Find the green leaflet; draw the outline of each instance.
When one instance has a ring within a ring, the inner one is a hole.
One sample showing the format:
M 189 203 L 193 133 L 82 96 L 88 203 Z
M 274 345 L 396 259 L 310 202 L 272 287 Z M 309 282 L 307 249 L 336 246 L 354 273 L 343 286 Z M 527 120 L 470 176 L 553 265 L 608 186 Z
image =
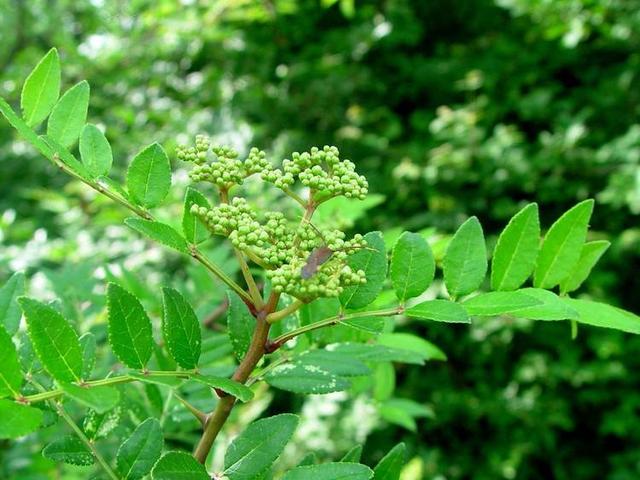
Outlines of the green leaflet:
M 195 205 L 202 207 L 210 208 L 210 204 L 204 195 L 194 188 L 188 187 L 185 195 L 182 222 L 182 228 L 184 236 L 188 242 L 197 244 L 207 239 L 211 235 L 206 226 L 200 221 L 198 217 L 191 212 L 191 207 Z
M 427 289 L 433 280 L 435 272 L 435 262 L 429 245 L 420 234 L 405 231 L 398 239 L 393 249 L 390 266 L 390 277 L 398 299 L 402 301 L 419 295 Z
M 99 414 L 105 413 L 115 407 L 118 403 L 120 399 L 119 391 L 115 388 L 110 386 L 93 386 L 89 388 L 71 384 L 62 384 L 65 395 L 81 404 L 86 406 L 94 410 Z
M 133 295 L 115 283 L 109 283 L 107 291 L 108 326 L 109 342 L 114 353 L 122 363 L 131 368 L 144 369 L 151 356 L 153 349 L 152 327 L 151 322 L 139 300 Z
M 126 183 L 129 193 L 134 201 L 143 207 L 150 208 L 158 206 L 165 198 L 169 190 L 171 183 L 171 172 L 169 160 L 163 148 L 157 143 L 153 143 L 145 148 L 136 155 L 129 166 L 126 177 Z
M 207 385 L 212 388 L 221 390 L 228 394 L 233 396 L 243 402 L 246 402 L 252 399 L 254 395 L 253 391 L 248 387 L 240 383 L 227 378 L 207 375 L 196 375 L 189 378 L 192 380 Z
M 18 297 L 24 294 L 24 274 L 16 271 L 0 289 L 0 326 L 4 326 L 7 332 L 12 335 L 17 332 L 22 314 L 17 301 Z
M 124 480 L 137 480 L 142 478 L 149 473 L 161 455 L 164 442 L 162 428 L 159 421 L 154 418 L 148 418 L 137 427 L 131 435 L 120 446 L 117 452 L 116 461 L 118 470 Z
M 534 270 L 539 248 L 540 236 L 540 224 L 537 204 L 531 203 L 525 207 L 514 216 L 500 235 L 492 258 L 491 279 L 491 289 L 499 291 L 517 289 L 524 283 Z
M 199 321 L 194 311 L 187 301 L 177 290 L 169 288 L 163 288 L 163 308 L 162 331 L 169 352 L 178 365 L 186 369 L 193 369 L 197 367 L 201 351 L 201 334 Z
M 368 467 L 364 465 L 356 463 L 328 463 L 324 464 L 297 467 L 285 474 L 281 480 L 368 480 L 373 478 L 373 471 Z
M 488 316 L 501 315 L 515 313 L 524 308 L 537 306 L 543 304 L 539 300 L 520 291 L 503 291 L 499 292 L 489 292 L 478 295 L 463 302 L 462 306 L 466 309 L 468 314 L 472 316 Z
M 232 292 L 227 292 L 229 304 L 227 318 L 227 333 L 231 341 L 236 358 L 240 360 L 244 357 L 249 347 L 256 321 L 249 311 L 248 308 L 239 296 Z
M 640 317 L 630 312 L 603 303 L 586 300 L 574 299 L 564 297 L 560 299 L 578 312 L 579 316 L 578 322 L 595 326 L 615 329 L 631 333 L 640 334 Z
M 23 378 L 17 352 L 14 344 L 11 338 L 4 328 L 0 325 L 0 398 L 8 396 L 18 397 Z
M 387 262 L 386 251 L 381 232 L 370 232 L 363 236 L 369 248 L 360 250 L 349 257 L 348 263 L 353 270 L 363 270 L 366 275 L 367 282 L 362 285 L 352 286 L 346 287 L 339 297 L 341 303 L 345 308 L 352 309 L 356 309 L 361 308 L 371 303 L 376 299 L 382 288 L 387 275 Z
M 534 286 L 538 288 L 552 288 L 559 284 L 574 267 L 580 257 L 582 247 L 585 241 L 589 222 L 593 209 L 594 201 L 590 199 L 578 204 L 566 212 L 551 226 L 544 239 L 538 258 L 534 276 Z
M 421 404 L 409 399 L 392 398 L 383 403 L 379 408 L 379 412 L 382 418 L 388 422 L 402 427 L 413 432 L 417 431 L 417 426 L 416 419 L 421 418 L 432 418 L 435 416 L 433 410 L 428 406 Z
M 380 362 L 374 365 L 374 371 L 372 376 L 373 384 L 373 398 L 379 402 L 387 400 L 392 396 L 396 386 L 396 374 L 394 366 L 391 362 Z
M 43 420 L 43 414 L 42 410 L 29 406 L 17 403 L 11 400 L 5 399 L 0 399 L 0 439 L 8 439 L 17 438 L 33 432 L 39 428 Z
M 292 362 L 278 366 L 265 377 L 266 382 L 273 387 L 283 390 L 295 393 L 308 394 L 323 394 L 347 390 L 351 385 L 350 381 L 320 367 L 296 362 Z
M 593 268 L 605 252 L 610 247 L 610 242 L 603 240 L 599 241 L 594 241 L 585 243 L 582 248 L 579 259 L 572 269 L 560 283 L 560 292 L 567 293 L 577 290 L 587 278 Z
M 89 84 L 83 80 L 69 89 L 60 99 L 53 109 L 49 118 L 47 126 L 47 135 L 63 146 L 68 148 L 77 141 L 85 124 L 87 115 L 90 92 Z
M 21 92 L 21 105 L 24 121 L 32 128 L 44 120 L 51 111 L 59 97 L 61 77 L 59 57 L 56 49 L 52 48 L 39 62 L 26 79 Z
M 455 298 L 468 294 L 478 289 L 484 280 L 487 268 L 487 254 L 482 227 L 476 217 L 471 217 L 459 227 L 448 246 L 443 261 L 443 270 L 445 284 L 450 295 Z
M 400 476 L 405 460 L 406 448 L 404 443 L 400 443 L 392 448 L 379 462 L 374 469 L 374 480 L 399 480 Z
M 408 333 L 397 333 L 384 333 L 378 336 L 377 340 L 379 344 L 394 348 L 409 350 L 417 353 L 423 356 L 424 360 L 440 360 L 445 361 L 447 358 L 444 352 L 430 342 L 418 336 Z
M 540 305 L 524 308 L 513 313 L 514 317 L 536 320 L 579 320 L 580 317 L 577 311 L 564 302 L 563 300 L 554 293 L 548 290 L 532 288 L 527 288 L 519 290 L 523 293 L 540 301 Z
M 94 440 L 104 438 L 119 425 L 122 412 L 122 405 L 117 405 L 116 407 L 104 413 L 98 413 L 94 410 L 89 410 L 86 415 L 83 424 L 83 430 L 88 438 Z
M 88 448 L 81 440 L 74 436 L 65 436 L 55 440 L 43 449 L 42 454 L 45 458 L 55 461 L 80 466 L 88 466 L 94 464 L 94 458 L 92 453 Z
M 367 343 L 339 343 L 331 344 L 325 348 L 329 351 L 339 353 L 353 357 L 365 362 L 391 362 L 406 363 L 420 365 L 424 365 L 424 358 L 423 354 L 409 349 L 388 347 L 384 345 Z
M 349 450 L 342 458 L 339 463 L 358 463 L 361 458 L 363 450 L 363 445 L 356 445 Z
M 224 461 L 225 474 L 231 480 L 251 480 L 270 466 L 279 456 L 293 434 L 298 424 L 298 416 L 291 414 L 281 414 L 253 422 L 237 437 L 230 444 L 225 454 Z
M 188 246 L 186 240 L 172 227 L 163 223 L 151 220 L 147 220 L 135 217 L 130 217 L 125 220 L 125 224 L 142 234 L 150 238 L 155 241 L 167 246 L 182 253 L 188 253 Z
M 458 304 L 447 300 L 436 299 L 420 303 L 409 308 L 405 312 L 406 315 L 413 318 L 420 319 L 454 323 L 470 323 L 470 320 L 465 309 Z
M 53 308 L 28 297 L 20 297 L 18 300 L 26 319 L 28 333 L 36 353 L 42 364 L 49 374 L 59 382 L 69 382 L 80 381 L 83 365 L 82 351 L 77 334 L 63 316 Z
M 152 472 L 152 478 L 155 480 L 212 480 L 204 466 L 197 461 L 193 456 L 185 452 L 180 452 L 176 451 L 167 453 L 154 465 Z
M 111 147 L 108 141 L 100 129 L 96 126 L 92 124 L 86 124 L 82 130 L 79 143 L 79 149 L 82 161 L 87 170 L 93 178 L 108 175 L 111 169 L 113 161 L 113 156 Z
M 95 365 L 96 357 L 95 355 L 96 351 L 96 341 L 95 337 L 91 332 L 87 332 L 80 337 L 79 340 L 81 348 L 83 360 L 82 378 L 86 379 L 90 378 L 92 372 Z

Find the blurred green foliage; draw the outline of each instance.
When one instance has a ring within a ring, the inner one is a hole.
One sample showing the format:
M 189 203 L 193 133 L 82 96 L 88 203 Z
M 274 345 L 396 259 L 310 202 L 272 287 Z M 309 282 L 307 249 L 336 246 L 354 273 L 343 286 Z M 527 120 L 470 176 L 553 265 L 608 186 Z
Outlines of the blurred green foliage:
M 638 276 L 640 241 L 640 1 L 636 0 L 356 0 L 253 0 L 179 1 L 0 0 L 0 95 L 15 101 L 30 69 L 52 45 L 60 49 L 69 85 L 87 77 L 92 87 L 89 120 L 104 122 L 116 159 L 128 157 L 153 138 L 172 151 L 174 144 L 203 131 L 242 150 L 254 143 L 277 157 L 318 144 L 335 144 L 370 179 L 371 191 L 386 198 L 353 215 L 354 230 L 435 228 L 441 234 L 450 233 L 469 215 L 478 215 L 491 236 L 523 205 L 532 200 L 544 205 L 544 224 L 581 199 L 595 197 L 599 204 L 592 222 L 596 238 L 606 238 L 614 244 L 582 292 L 640 312 Z M 396 378 L 398 395 L 431 406 L 434 416 L 419 420 L 416 434 L 382 423 L 368 436 L 364 453 L 366 460 L 376 460 L 402 438 L 408 445 L 414 479 L 535 479 L 539 478 L 628 480 L 640 477 L 639 368 L 640 339 L 599 329 L 582 329 L 573 341 L 565 324 L 517 322 L 495 319 L 476 323 L 472 328 L 406 325 L 400 330 L 417 333 L 439 345 L 449 360 L 427 367 L 405 367 Z M 169 255 L 162 270 L 156 267 L 160 255 L 124 228 L 106 227 L 124 215 L 102 200 L 89 204 L 93 195 L 54 170 L 0 121 L 0 281 L 15 269 L 40 270 L 31 284 L 65 299 L 63 308 L 76 322 L 102 308 L 93 288 L 112 273 L 125 278 L 152 311 L 158 307 L 144 291 L 170 275 L 186 281 L 193 298 L 203 298 L 212 291 L 195 280 L 205 274 L 191 271 L 190 281 L 183 264 Z M 348 444 L 332 443 L 341 415 L 321 418 L 322 452 L 331 454 Z M 203 315 L 222 300 L 222 293 L 200 303 Z M 19 462 L 14 451 L 2 463 Z M 42 461 L 42 474 L 45 479 L 50 464 Z M 106 262 L 115 272 L 96 268 Z M 78 306 L 95 301 L 89 311 Z

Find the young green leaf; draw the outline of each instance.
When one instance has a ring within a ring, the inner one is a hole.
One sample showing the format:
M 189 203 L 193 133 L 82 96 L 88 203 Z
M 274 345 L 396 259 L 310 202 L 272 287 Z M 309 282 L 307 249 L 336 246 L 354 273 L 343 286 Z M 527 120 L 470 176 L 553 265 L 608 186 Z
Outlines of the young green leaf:
M 500 235 L 492 258 L 491 279 L 491 289 L 499 291 L 516 290 L 524 283 L 534 270 L 540 242 L 540 224 L 537 204 L 531 203 L 525 207 L 514 216 Z
M 253 331 L 256 321 L 249 311 L 245 303 L 241 300 L 239 296 L 232 292 L 227 292 L 227 295 L 229 303 L 227 319 L 227 332 L 231 342 L 235 356 L 239 361 L 243 358 L 247 351 L 252 337 Z
M 450 295 L 455 298 L 468 294 L 478 289 L 484 280 L 487 268 L 487 253 L 482 228 L 476 217 L 471 217 L 459 227 L 448 246 L 443 261 L 443 269 L 445 284 Z
M 40 61 L 25 80 L 21 94 L 21 106 L 24 120 L 32 128 L 44 120 L 51 111 L 58 99 L 59 95 L 61 78 L 59 57 L 56 49 L 52 48 Z
M 92 124 L 86 124 L 82 130 L 79 143 L 79 149 L 82 162 L 92 177 L 98 177 L 108 175 L 111 169 L 113 161 L 113 156 L 111 147 L 108 141 L 100 129 L 96 126 Z
M 24 274 L 21 272 L 15 272 L 9 279 L 0 289 L 0 326 L 4 326 L 7 332 L 12 335 L 17 332 L 22 314 L 17 301 L 18 297 L 24 294 Z
M 81 381 L 83 364 L 82 351 L 77 334 L 65 318 L 55 309 L 33 299 L 21 296 L 18 300 L 26 319 L 28 333 L 37 355 L 44 367 L 54 379 L 60 382 L 68 382 Z
M 154 418 L 148 418 L 137 427 L 131 435 L 120 446 L 117 452 L 116 461 L 118 470 L 121 475 L 123 480 L 137 480 L 142 478 L 149 473 L 161 455 L 164 441 L 163 437 L 162 428 L 159 421 Z
M 405 314 L 411 318 L 453 323 L 470 323 L 470 320 L 465 309 L 458 304 L 447 300 L 438 299 L 423 302 L 406 309 Z
M 83 387 L 68 383 L 70 384 L 62 384 L 65 395 L 81 404 L 86 406 L 94 410 L 99 414 L 104 413 L 114 408 L 118 403 L 120 399 L 119 391 L 115 388 L 110 386 L 101 386 Z
M 138 153 L 132 161 L 127 171 L 126 180 L 126 184 L 129 192 L 133 200 L 140 205 L 149 208 L 158 206 L 165 198 L 169 190 L 171 183 L 171 169 L 169 160 L 163 148 L 157 143 L 153 143 Z
M 265 470 L 279 457 L 298 425 L 298 416 L 291 414 L 281 414 L 253 422 L 237 437 L 230 444 L 225 454 L 224 461 L 224 473 L 231 480 L 250 480 Z
M 519 318 L 525 318 L 535 320 L 578 320 L 580 317 L 577 311 L 568 305 L 556 294 L 548 290 L 533 288 L 525 288 L 518 291 L 536 299 L 542 303 L 536 306 L 528 307 L 516 311 L 512 314 Z
M 273 387 L 290 392 L 304 394 L 325 394 L 339 391 L 343 391 L 349 388 L 352 384 L 348 380 L 320 367 L 299 362 L 291 362 L 291 363 L 280 365 L 267 374 L 265 378 L 266 382 Z
M 578 312 L 579 316 L 578 322 L 595 326 L 615 329 L 630 333 L 640 334 L 640 316 L 634 314 L 630 312 L 602 303 L 593 301 L 561 297 L 561 300 Z
M 357 358 L 364 362 L 390 362 L 407 363 L 419 365 L 424 365 L 424 355 L 413 350 L 389 347 L 384 345 L 368 343 L 339 343 L 327 346 L 327 350 L 340 354 L 346 355 Z
M 11 439 L 23 436 L 33 432 L 39 428 L 43 420 L 43 411 L 33 407 L 17 403 L 11 400 L 5 399 L 0 399 L 0 439 Z
M 154 465 L 151 476 L 153 480 L 209 480 L 211 479 L 204 466 L 197 461 L 193 456 L 185 452 L 180 452 L 176 451 L 167 453 Z
M 82 352 L 83 361 L 82 378 L 86 379 L 90 378 L 92 372 L 95 365 L 96 341 L 95 336 L 91 332 L 87 332 L 80 337 L 79 340 Z
M 8 396 L 18 397 L 23 378 L 17 351 L 11 338 L 4 328 L 0 325 L 0 398 Z
M 211 236 L 206 226 L 200 221 L 198 217 L 191 212 L 191 208 L 194 204 L 199 207 L 203 207 L 210 208 L 210 204 L 204 195 L 197 190 L 190 187 L 188 187 L 185 195 L 182 222 L 183 233 L 188 242 L 197 244 L 205 240 Z
M 151 356 L 153 349 L 152 327 L 151 322 L 139 300 L 133 295 L 115 283 L 109 283 L 107 291 L 108 326 L 109 342 L 114 353 L 122 363 L 131 368 L 144 369 Z
M 370 480 L 373 476 L 373 471 L 368 467 L 364 465 L 356 463 L 324 463 L 326 464 L 297 467 L 285 474 L 281 480 Z
M 400 443 L 391 449 L 379 462 L 374 469 L 374 480 L 399 480 L 402 469 L 404 465 L 406 448 L 404 443 Z
M 560 282 L 560 292 L 567 293 L 577 290 L 587 278 L 593 268 L 605 252 L 610 247 L 610 242 L 603 240 L 584 243 L 582 248 L 579 259 L 567 276 Z
M 327 371 L 335 375 L 349 377 L 367 375 L 371 373 L 370 369 L 361 360 L 354 356 L 325 349 L 315 349 L 303 353 L 294 357 L 293 362 L 313 368 L 316 367 Z
M 348 262 L 349 266 L 354 270 L 364 270 L 366 277 L 366 283 L 361 285 L 346 287 L 340 295 L 340 302 L 345 308 L 352 309 L 362 308 L 375 300 L 383 287 L 387 272 L 387 262 L 386 251 L 381 232 L 369 232 L 364 237 L 368 245 L 368 248 L 360 250 L 349 257 Z
M 63 146 L 68 148 L 78 140 L 86 121 L 90 92 L 90 88 L 88 82 L 83 80 L 69 89 L 60 99 L 53 109 L 49 118 L 47 126 L 47 135 L 55 140 Z
M 88 448 L 81 440 L 74 436 L 65 436 L 50 443 L 43 449 L 42 454 L 45 458 L 58 462 L 80 466 L 88 466 L 94 464 L 94 458 L 92 453 Z
M 594 201 L 590 199 L 578 204 L 566 212 L 551 226 L 544 239 L 538 258 L 534 276 L 534 287 L 550 289 L 558 285 L 575 266 L 579 259 L 587 233 L 588 225 L 593 209 Z
M 167 246 L 182 253 L 188 253 L 188 246 L 186 240 L 172 227 L 166 224 L 160 222 L 134 217 L 125 219 L 126 225 L 157 242 Z
M 178 365 L 186 369 L 196 369 L 201 352 L 201 333 L 199 321 L 191 306 L 177 290 L 169 288 L 163 288 L 163 308 L 162 331 L 169 352 Z
M 384 333 L 378 336 L 377 340 L 379 344 L 394 348 L 403 349 L 413 351 L 423 356 L 424 360 L 438 360 L 445 361 L 447 358 L 444 352 L 430 342 L 413 334 L 393 332 L 395 333 Z
M 212 388 L 221 390 L 230 395 L 235 397 L 241 401 L 246 402 L 252 399 L 254 395 L 253 391 L 248 387 L 240 383 L 227 378 L 204 375 L 196 375 L 189 378 L 192 380 L 207 385 Z
M 508 314 L 517 314 L 518 311 L 524 308 L 537 306 L 543 304 L 539 300 L 520 291 L 501 291 L 499 292 L 489 292 L 478 295 L 465 301 L 462 305 L 471 316 L 494 316 Z
M 363 450 L 363 445 L 356 445 L 349 450 L 342 458 L 339 463 L 356 463 L 360 462 Z
M 83 428 L 84 432 L 89 439 L 94 440 L 104 438 L 118 426 L 120 422 L 122 411 L 121 405 L 119 405 L 105 413 L 98 413 L 94 410 L 89 410 L 86 415 L 83 424 Z
M 433 280 L 435 272 L 435 262 L 429 245 L 420 234 L 405 231 L 398 239 L 392 252 L 390 268 L 390 277 L 398 299 L 402 301 L 419 295 L 427 289 Z

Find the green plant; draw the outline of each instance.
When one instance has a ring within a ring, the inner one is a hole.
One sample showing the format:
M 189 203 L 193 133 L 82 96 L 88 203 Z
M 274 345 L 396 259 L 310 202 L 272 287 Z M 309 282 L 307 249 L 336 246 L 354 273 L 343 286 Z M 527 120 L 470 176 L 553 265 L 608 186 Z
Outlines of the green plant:
M 59 168 L 136 215 L 124 222 L 146 237 L 196 261 L 228 287 L 228 321 L 225 335 L 206 335 L 190 302 L 175 287 L 162 289 L 161 337 L 139 299 L 116 281 L 106 287 L 108 337 L 107 368 L 95 374 L 97 342 L 91 333 L 80 336 L 55 303 L 48 304 L 24 295 L 24 276 L 17 272 L 0 291 L 0 398 L 0 438 L 15 439 L 64 420 L 74 435 L 56 438 L 41 451 L 47 459 L 88 467 L 96 461 L 109 478 L 211 478 L 205 467 L 211 449 L 237 402 L 250 402 L 261 382 L 281 390 L 301 394 L 320 394 L 352 389 L 393 390 L 387 368 L 396 362 L 420 364 L 444 356 L 434 345 L 412 334 L 393 332 L 393 317 L 425 322 L 470 323 L 472 318 L 499 316 L 548 321 L 569 320 L 575 336 L 578 322 L 640 334 L 640 317 L 603 303 L 569 297 L 586 278 L 609 244 L 604 241 L 586 242 L 594 201 L 584 200 L 565 213 L 548 229 L 542 243 L 537 204 L 530 204 L 513 217 L 501 234 L 491 259 L 490 289 L 486 289 L 487 251 L 481 223 L 473 216 L 460 226 L 441 257 L 444 290 L 435 279 L 437 261 L 427 240 L 419 233 L 403 232 L 394 243 L 389 261 L 383 236 L 379 231 L 347 238 L 344 232 L 315 225 L 314 214 L 339 197 L 362 201 L 368 192 L 367 180 L 333 146 L 294 154 L 276 169 L 263 152 L 253 148 L 243 161 L 232 148 L 211 145 L 207 136 L 197 136 L 194 146 L 176 148 L 177 159 L 191 163 L 190 180 L 207 184 L 209 195 L 190 187 L 186 191 L 179 232 L 170 210 L 150 213 L 162 205 L 172 185 L 170 159 L 156 142 L 139 151 L 128 167 L 124 188 L 108 176 L 113 160 L 109 142 L 99 128 L 86 123 L 90 86 L 82 81 L 60 97 L 60 64 L 55 48 L 44 57 L 25 81 L 21 97 L 22 117 L 0 98 L 0 111 L 21 136 Z M 246 427 L 227 447 L 220 474 L 232 479 L 271 478 L 274 464 L 297 428 L 298 416 L 286 413 L 257 420 Z M 144 393 L 151 407 L 178 399 L 199 425 L 200 433 L 192 455 L 182 450 L 164 452 L 163 417 L 150 408 L 136 412 L 126 439 L 115 444 L 115 465 L 101 451 L 102 441 L 108 450 L 124 398 Z M 308 459 L 282 474 L 285 480 L 303 478 L 398 479 L 403 465 L 404 447 L 401 443 L 387 454 L 373 470 L 361 463 L 357 446 L 339 462 L 316 464 Z M 389 394 L 379 394 L 382 417 L 412 430 L 416 418 L 429 413 L 413 399 L 392 398 Z M 275 186 L 300 212 L 270 211 L 245 199 L 243 185 L 250 182 Z M 218 235 L 230 240 L 243 282 L 209 259 L 202 246 Z M 221 355 L 233 354 L 239 362 L 229 377 L 202 355 L 212 342 L 231 347 Z M 193 386 L 202 385 L 215 394 L 204 399 L 204 411 L 187 396 Z M 339 341 L 319 335 L 330 326 L 351 331 Z M 46 134 L 37 134 L 35 129 L 48 117 Z M 69 150 L 79 141 L 80 160 Z M 24 314 L 26 333 L 19 325 Z

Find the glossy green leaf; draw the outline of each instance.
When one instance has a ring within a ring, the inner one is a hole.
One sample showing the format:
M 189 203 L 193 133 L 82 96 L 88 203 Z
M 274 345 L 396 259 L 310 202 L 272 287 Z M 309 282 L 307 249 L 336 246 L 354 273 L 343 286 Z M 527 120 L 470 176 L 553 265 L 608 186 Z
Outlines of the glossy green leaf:
M 412 334 L 406 333 L 383 333 L 377 337 L 377 341 L 380 345 L 413 351 L 423 356 L 424 360 L 446 360 L 447 358 L 444 352 L 430 342 L 422 338 Z
M 276 388 L 294 393 L 309 394 L 325 394 L 339 391 L 343 391 L 349 388 L 351 384 L 348 380 L 320 367 L 313 365 L 305 364 L 298 362 L 291 362 L 279 366 L 272 370 L 265 378 L 266 382 L 270 385 Z
M 153 339 L 151 322 L 139 300 L 133 295 L 115 283 L 109 283 L 107 290 L 107 301 L 109 342 L 114 353 L 122 363 L 131 368 L 144 369 L 153 352 Z
M 94 458 L 92 453 L 86 445 L 78 438 L 74 436 L 65 436 L 50 443 L 43 449 L 42 454 L 45 458 L 58 462 L 80 466 L 88 466 L 94 464 Z
M 240 360 L 244 357 L 249 347 L 255 326 L 256 321 L 249 311 L 247 306 L 238 295 L 232 292 L 227 292 L 229 304 L 227 316 L 227 333 L 231 341 L 234 353 L 237 359 Z
M 357 445 L 353 447 L 341 458 L 340 463 L 356 463 L 360 462 L 363 450 L 363 445 Z
M 374 480 L 399 480 L 402 469 L 405 463 L 406 448 L 404 443 L 400 443 L 391 449 L 379 462 L 374 469 Z
M 191 213 L 191 207 L 194 205 L 201 207 L 210 208 L 210 204 L 204 195 L 194 188 L 188 187 L 185 195 L 183 211 L 182 226 L 183 233 L 188 242 L 195 243 L 199 243 L 210 237 L 211 235 L 207 228 L 195 214 Z
M 435 415 L 431 407 L 414 401 L 409 399 L 391 398 L 382 404 L 379 408 L 379 412 L 382 418 L 390 423 L 400 426 L 414 432 L 417 431 L 417 426 L 416 419 L 423 418 L 434 418 Z
M 139 424 L 132 434 L 121 444 L 117 452 L 116 461 L 118 470 L 121 475 L 123 480 L 137 480 L 142 478 L 149 473 L 160 457 L 162 452 L 164 441 L 161 424 L 156 418 L 149 418 Z
M 180 378 L 173 377 L 167 376 L 155 376 L 148 374 L 139 373 L 133 372 L 129 372 L 128 375 L 143 383 L 153 385 L 167 386 L 172 388 L 176 388 L 180 386 L 184 383 L 184 379 Z
M 199 321 L 191 306 L 177 290 L 169 288 L 163 288 L 163 310 L 162 329 L 165 342 L 170 354 L 177 364 L 186 369 L 196 369 L 201 352 L 201 333 Z
M 212 388 L 221 390 L 226 393 L 237 398 L 242 402 L 246 402 L 252 399 L 254 395 L 253 391 L 248 387 L 238 382 L 232 380 L 228 378 L 211 376 L 209 375 L 195 375 L 189 379 L 204 384 Z
M 386 251 L 381 232 L 369 232 L 364 237 L 367 243 L 368 247 L 357 252 L 351 255 L 348 260 L 349 265 L 354 271 L 363 270 L 366 275 L 367 283 L 360 285 L 346 287 L 340 295 L 340 302 L 345 308 L 352 309 L 356 309 L 361 308 L 371 303 L 375 300 L 382 289 L 387 273 L 387 262 Z
M 564 293 L 569 293 L 578 289 L 588 277 L 594 267 L 601 257 L 610 246 L 610 242 L 603 240 L 584 243 L 582 248 L 579 259 L 572 269 L 560 283 L 560 290 Z
M 98 177 L 108 175 L 111 169 L 113 161 L 113 156 L 111 147 L 105 136 L 99 128 L 92 124 L 86 124 L 82 130 L 79 143 L 79 149 L 82 162 L 92 177 Z
M 87 332 L 80 337 L 79 340 L 82 352 L 83 361 L 82 378 L 86 379 L 90 378 L 92 372 L 95 365 L 96 357 L 96 341 L 95 337 L 91 332 Z
M 18 330 L 20 321 L 22 314 L 17 298 L 24 294 L 24 274 L 16 271 L 0 289 L 0 326 L 4 326 L 7 332 L 11 335 L 15 334 Z
M 390 276 L 397 298 L 401 301 L 420 295 L 427 289 L 433 280 L 435 272 L 435 262 L 429 245 L 420 234 L 405 231 L 398 239 L 393 249 L 390 266 Z
M 298 416 L 290 414 L 281 414 L 253 422 L 237 437 L 230 444 L 225 454 L 224 461 L 225 474 L 231 480 L 251 480 L 266 469 L 279 457 L 298 425 Z
M 111 432 L 119 425 L 123 409 L 121 405 L 118 405 L 105 413 L 99 413 L 94 410 L 89 410 L 86 415 L 83 424 L 83 429 L 86 435 L 90 439 L 95 440 L 106 437 Z
M 540 224 L 537 204 L 531 203 L 525 207 L 514 216 L 500 235 L 493 254 L 491 274 L 491 289 L 499 291 L 516 290 L 527 280 L 534 270 L 539 248 L 540 238 Z
M 387 400 L 392 396 L 396 386 L 396 372 L 393 363 L 389 362 L 378 362 L 374 367 L 374 371 L 372 376 L 373 384 L 373 398 L 377 401 L 381 402 Z
M 423 354 L 409 349 L 388 347 L 384 345 L 368 343 L 340 343 L 327 346 L 327 350 L 341 354 L 351 356 L 359 359 L 365 362 L 394 362 L 415 364 L 420 365 L 424 365 L 424 358 Z
M 169 247 L 182 253 L 188 253 L 188 245 L 185 239 L 171 226 L 160 222 L 134 217 L 130 217 L 125 220 L 126 224 L 133 229 L 157 242 Z
M 59 57 L 56 49 L 52 48 L 39 62 L 26 79 L 21 92 L 21 106 L 24 119 L 29 126 L 33 127 L 43 121 L 49 114 L 59 98 L 61 77 Z
M 0 399 L 0 439 L 9 439 L 18 438 L 33 432 L 39 428 L 43 420 L 43 414 L 42 410 L 29 406 L 17 403 L 11 400 L 5 399 Z
M 53 109 L 49 118 L 47 126 L 47 135 L 65 147 L 69 147 L 75 143 L 79 138 L 86 121 L 90 94 L 90 88 L 88 82 L 83 80 L 64 93 Z
M 55 309 L 33 299 L 21 296 L 18 300 L 26 319 L 28 334 L 38 357 L 44 367 L 54 379 L 60 382 L 69 382 L 80 381 L 82 374 L 83 362 L 82 351 L 77 334 L 63 316 Z
M 212 480 L 204 466 L 197 461 L 193 456 L 185 452 L 180 452 L 176 451 L 167 453 L 155 464 L 152 471 L 152 475 L 153 480 Z
M 316 366 L 333 374 L 346 377 L 367 375 L 371 373 L 366 364 L 354 356 L 324 349 L 317 349 L 302 353 L 292 360 L 303 365 Z
M 478 289 L 485 278 L 487 267 L 487 257 L 485 241 L 481 225 L 476 217 L 471 217 L 461 225 L 448 245 L 443 261 L 443 269 L 445 284 L 450 295 L 455 298 L 468 294 Z
M 578 204 L 566 212 L 551 226 L 544 239 L 538 258 L 534 276 L 534 286 L 540 288 L 552 288 L 559 284 L 575 266 L 579 259 L 583 245 L 585 241 L 589 222 L 593 209 L 594 202 L 590 199 Z
M 598 302 L 587 300 L 564 298 L 561 297 L 562 301 L 578 312 L 579 318 L 578 322 L 595 326 L 615 329 L 631 333 L 640 334 L 640 316 L 613 306 Z
M 100 386 L 84 387 L 72 384 L 62 384 L 65 395 L 79 403 L 92 409 L 99 413 L 104 413 L 110 410 L 116 406 L 121 398 L 119 392 L 116 388 L 109 386 Z
M 470 320 L 465 309 L 458 304 L 447 300 L 436 299 L 423 302 L 409 308 L 404 312 L 407 316 L 418 319 L 429 320 L 453 323 L 470 323 Z
M 513 313 L 513 315 L 519 318 L 525 318 L 535 320 L 578 320 L 580 317 L 577 311 L 569 306 L 556 294 L 548 290 L 532 288 L 526 288 L 519 290 L 523 293 L 540 301 L 540 305 L 524 308 Z
M 138 153 L 132 161 L 127 171 L 126 180 L 126 184 L 130 195 L 135 202 L 147 208 L 156 207 L 163 201 L 169 190 L 171 183 L 171 169 L 169 160 L 163 148 L 157 143 L 153 143 Z
M 501 291 L 499 292 L 490 292 L 481 294 L 467 300 L 462 304 L 470 316 L 494 316 L 514 313 L 524 308 L 538 306 L 542 304 L 539 300 L 520 291 Z
M 0 398 L 8 396 L 18 397 L 23 378 L 17 351 L 11 338 L 4 328 L 0 325 Z
M 297 467 L 289 471 L 283 476 L 282 480 L 368 480 L 373 478 L 373 471 L 368 467 L 364 465 L 356 463 L 324 463 L 326 464 Z

